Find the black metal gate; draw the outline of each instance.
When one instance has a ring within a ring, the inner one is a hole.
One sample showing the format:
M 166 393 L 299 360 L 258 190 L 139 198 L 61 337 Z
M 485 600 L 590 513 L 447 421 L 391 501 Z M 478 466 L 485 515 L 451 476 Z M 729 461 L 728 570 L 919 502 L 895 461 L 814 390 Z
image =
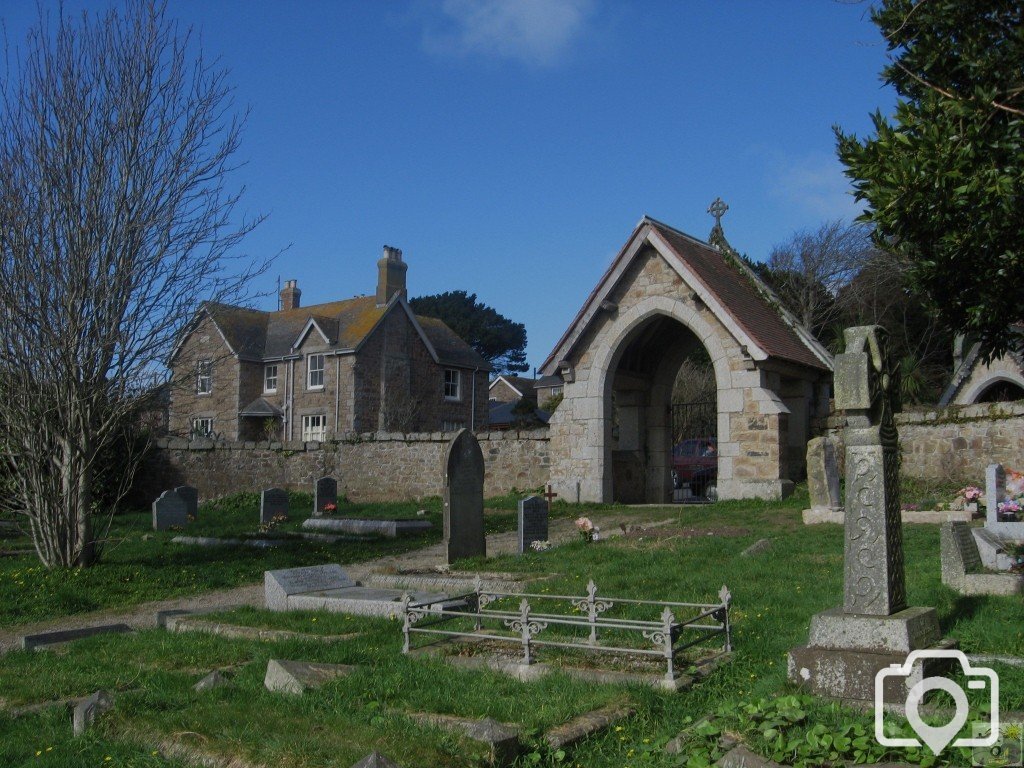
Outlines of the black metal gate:
M 714 500 L 716 495 L 718 460 L 717 431 L 717 404 L 713 401 L 708 402 L 675 403 L 670 406 L 672 443 L 671 455 L 673 488 L 673 500 L 685 503 L 704 503 Z

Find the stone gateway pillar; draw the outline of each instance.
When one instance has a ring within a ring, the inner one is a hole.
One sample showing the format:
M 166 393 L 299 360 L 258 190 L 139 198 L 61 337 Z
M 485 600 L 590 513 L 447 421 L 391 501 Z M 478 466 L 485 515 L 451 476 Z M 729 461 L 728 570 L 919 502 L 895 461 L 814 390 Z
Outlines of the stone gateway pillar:
M 791 682 L 808 687 L 814 694 L 849 700 L 874 701 L 875 674 L 893 664 L 902 665 L 911 651 L 934 647 L 942 641 L 934 608 L 907 607 L 899 494 L 899 450 L 894 415 L 900 408 L 898 371 L 889 355 L 886 331 L 877 325 L 845 329 L 846 351 L 835 359 L 835 406 L 846 413 L 844 436 L 847 483 L 846 495 L 843 605 L 812 616 L 808 645 L 792 649 L 788 658 L 788 676 Z M 883 698 L 887 703 L 904 704 L 909 687 L 935 671 L 920 664 L 908 678 L 887 678 Z

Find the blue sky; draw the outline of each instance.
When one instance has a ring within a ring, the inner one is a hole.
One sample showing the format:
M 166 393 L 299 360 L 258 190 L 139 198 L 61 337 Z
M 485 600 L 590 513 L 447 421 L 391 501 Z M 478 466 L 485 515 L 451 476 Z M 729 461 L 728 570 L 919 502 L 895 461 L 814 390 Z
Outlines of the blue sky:
M 234 182 L 247 187 L 243 208 L 270 216 L 245 242 L 245 250 L 264 257 L 289 247 L 256 288 L 273 294 L 277 279 L 298 279 L 304 305 L 372 292 L 383 243 L 404 249 L 410 296 L 463 288 L 528 328 L 528 361 L 539 366 L 642 215 L 648 214 L 704 239 L 713 222 L 705 209 L 719 195 L 731 206 L 722 224 L 734 247 L 758 260 L 796 231 L 857 212 L 834 152 L 833 124 L 864 134 L 873 109 L 891 110 L 894 96 L 877 78 L 887 52 L 868 16 L 868 3 L 825 0 L 643 0 L 428 0 L 350 1 L 169 0 L 170 14 L 201 32 L 203 49 L 230 69 L 237 102 L 251 108 Z M 33 0 L 10 1 L 0 8 L 11 44 L 19 43 L 36 16 Z M 65 2 L 71 10 L 105 3 Z M 272 309 L 277 299 L 268 295 L 258 305 Z

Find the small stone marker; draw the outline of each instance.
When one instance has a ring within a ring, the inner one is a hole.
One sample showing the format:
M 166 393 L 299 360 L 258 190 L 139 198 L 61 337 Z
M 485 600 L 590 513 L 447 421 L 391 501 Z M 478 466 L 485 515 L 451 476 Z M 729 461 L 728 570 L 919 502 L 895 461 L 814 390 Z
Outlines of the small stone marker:
M 739 554 L 743 557 L 750 557 L 755 556 L 764 552 L 771 548 L 771 540 L 767 539 L 760 539 Z
M 826 436 L 812 439 L 808 443 L 806 458 L 808 487 L 812 509 L 841 509 L 840 482 L 835 442 Z
M 1005 501 L 1005 491 L 1006 483 L 1005 470 L 1001 464 L 995 463 L 987 466 L 986 471 L 986 528 L 999 522 L 998 513 L 998 504 Z
M 287 598 L 291 595 L 354 587 L 355 583 L 337 563 L 326 565 L 284 569 L 265 572 L 265 587 L 266 607 L 270 610 L 282 611 L 288 610 Z
M 174 491 L 184 499 L 187 505 L 187 514 L 194 520 L 198 518 L 198 507 L 199 493 L 197 488 L 186 485 L 175 487 Z
M 835 406 L 847 416 L 842 440 L 846 447 L 846 491 L 844 567 L 844 598 L 842 606 L 812 616 L 808 645 L 791 649 L 788 655 L 788 678 L 791 683 L 805 686 L 813 694 L 848 700 L 875 701 L 875 673 L 892 665 L 902 665 L 911 651 L 934 647 L 942 640 L 936 613 L 933 608 L 907 607 L 899 497 L 899 447 L 894 415 L 899 409 L 899 370 L 889 353 L 887 333 L 880 326 L 864 326 L 845 329 L 846 350 L 835 359 Z M 883 702 L 905 704 L 907 699 L 906 678 L 885 683 L 881 696 Z M 912 674 L 912 682 L 931 675 L 936 660 L 925 655 Z
M 634 712 L 632 707 L 613 704 L 581 715 L 561 725 L 555 727 L 545 733 L 544 738 L 550 747 L 555 750 L 565 748 L 606 729 L 632 716 Z
M 327 504 L 337 505 L 337 491 L 338 485 L 337 480 L 331 477 L 322 477 L 316 481 L 314 490 L 313 517 L 321 517 L 324 513 L 324 506 Z
M 174 490 L 169 490 L 162 493 L 160 497 L 152 503 L 152 521 L 154 530 L 161 531 L 167 530 L 172 527 L 185 527 L 188 523 L 188 501 Z
M 261 523 L 269 523 L 276 515 L 287 515 L 288 511 L 288 495 L 285 490 L 278 488 L 271 488 L 263 491 L 261 495 L 260 520 Z
M 231 683 L 219 670 L 215 670 L 204 677 L 193 686 L 193 690 L 197 692 L 202 692 L 216 688 L 225 686 Z
M 506 725 L 490 717 L 476 719 L 429 713 L 413 713 L 409 716 L 415 721 L 462 734 L 473 740 L 482 743 L 488 750 L 487 763 L 492 766 L 506 766 L 512 764 L 520 753 L 519 733 L 515 727 Z
M 376 751 L 374 751 L 352 766 L 352 768 L 400 768 L 399 765 L 389 758 Z
M 91 727 L 99 716 L 112 708 L 114 703 L 112 698 L 107 692 L 99 690 L 80 702 L 75 706 L 73 714 L 73 734 L 77 737 L 83 735 L 87 729 Z
M 462 558 L 486 556 L 486 543 L 483 520 L 483 495 L 484 465 L 482 451 L 473 433 L 466 429 L 461 429 L 449 443 L 444 460 L 444 491 L 443 495 L 444 533 L 448 564 Z
M 334 679 L 350 674 L 355 668 L 354 666 L 337 664 L 313 663 L 271 659 L 268 663 L 265 679 L 265 686 L 269 691 L 290 693 L 300 695 L 310 688 L 317 688 Z
M 536 541 L 547 541 L 549 534 L 549 521 L 548 504 L 543 498 L 536 496 L 531 496 L 520 501 L 518 505 L 518 551 L 520 555 L 530 548 L 532 543 Z

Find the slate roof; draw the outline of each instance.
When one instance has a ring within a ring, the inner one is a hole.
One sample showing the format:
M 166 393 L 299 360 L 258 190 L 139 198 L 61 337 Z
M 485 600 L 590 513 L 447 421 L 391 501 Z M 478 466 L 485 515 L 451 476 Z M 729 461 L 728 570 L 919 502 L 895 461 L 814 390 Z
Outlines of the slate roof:
M 239 413 L 240 416 L 269 418 L 282 416 L 283 412 L 280 408 L 270 403 L 262 397 L 258 397 L 242 409 Z
M 829 360 L 828 352 L 805 331 L 808 341 L 802 337 L 785 317 L 786 313 L 772 296 L 770 289 L 752 272 L 717 248 L 652 218 L 645 216 L 589 296 L 541 368 L 548 370 L 557 362 L 555 358 L 567 343 L 570 350 L 578 339 L 581 328 L 589 323 L 588 310 L 611 277 L 640 232 L 649 226 L 662 240 L 671 252 L 665 256 L 677 258 L 682 265 L 688 268 L 711 294 L 716 297 L 734 322 L 770 357 L 788 361 L 820 370 L 832 370 L 812 349 L 812 344 L 817 346 L 821 354 Z
M 726 309 L 743 329 L 770 356 L 825 370 L 827 366 L 817 357 L 783 318 L 782 313 L 760 292 L 768 289 L 757 278 L 728 258 L 721 251 L 653 219 L 647 219 L 670 246 L 675 254 L 696 273 L 698 277 L 712 293 L 718 297 Z
M 293 344 L 312 318 L 328 338 L 328 347 L 340 351 L 355 351 L 387 313 L 401 304 L 407 308 L 403 301 L 395 300 L 384 306 L 378 306 L 373 295 L 280 311 L 269 312 L 222 304 L 207 303 L 202 306 L 211 316 L 235 354 L 250 360 L 273 359 L 294 354 Z M 439 364 L 490 371 L 490 365 L 471 347 L 451 330 L 442 320 L 413 316 L 436 353 Z M 318 333 L 314 327 L 309 333 Z
M 497 403 L 489 407 L 488 424 L 491 428 L 502 428 L 517 424 L 527 426 L 531 423 L 548 424 L 550 417 L 550 413 L 535 407 L 530 414 L 516 414 L 514 410 L 517 404 L 510 402 L 505 403 Z
M 520 392 L 521 397 L 536 399 L 535 387 L 537 383 L 533 378 L 518 376 L 507 374 L 503 374 L 491 383 L 492 386 L 500 378 Z

